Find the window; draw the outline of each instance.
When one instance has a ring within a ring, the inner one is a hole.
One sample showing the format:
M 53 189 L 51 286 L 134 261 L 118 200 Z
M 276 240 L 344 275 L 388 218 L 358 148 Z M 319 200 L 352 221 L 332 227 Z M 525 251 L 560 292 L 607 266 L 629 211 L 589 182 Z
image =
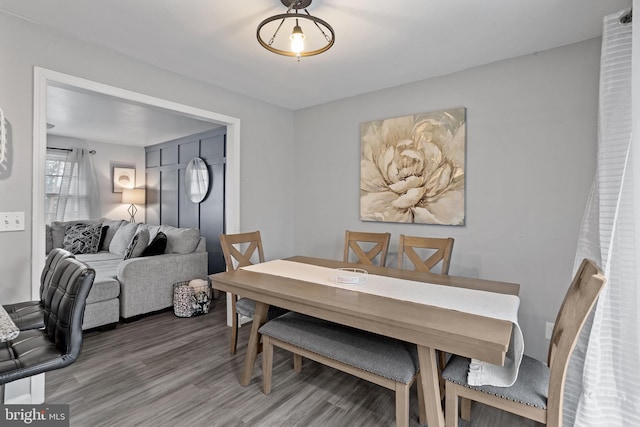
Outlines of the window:
M 56 220 L 57 211 L 64 169 L 66 161 L 66 152 L 54 150 L 47 150 L 45 166 L 45 218 L 46 224 L 50 224 L 51 222 Z

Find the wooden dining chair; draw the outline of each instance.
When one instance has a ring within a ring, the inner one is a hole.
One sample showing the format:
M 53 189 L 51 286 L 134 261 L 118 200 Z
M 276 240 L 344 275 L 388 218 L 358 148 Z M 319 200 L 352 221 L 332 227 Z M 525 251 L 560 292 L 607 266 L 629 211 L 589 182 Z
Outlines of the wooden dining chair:
M 408 236 L 401 234 L 399 240 L 397 267 L 402 270 L 405 256 L 413 265 L 413 269 L 417 271 L 432 272 L 437 265 L 441 263 L 440 274 L 448 274 L 453 246 L 454 242 L 454 238 L 434 238 L 428 237 Z
M 398 269 L 402 269 L 404 264 L 404 256 L 411 262 L 415 271 L 430 272 L 440 263 L 440 274 L 448 274 L 453 246 L 454 242 L 454 238 L 437 238 L 413 236 L 408 236 L 401 234 L 399 238 L 398 254 L 397 265 Z M 447 363 L 447 354 L 441 351 L 437 351 L 438 357 L 438 370 L 440 374 Z M 440 382 L 441 394 L 444 395 L 444 380 L 440 376 Z
M 264 262 L 265 260 L 260 231 L 233 234 L 222 234 L 219 236 L 227 271 L 233 271 L 238 268 Z M 255 312 L 256 302 L 248 298 L 239 298 L 238 295 L 230 294 L 232 319 L 232 331 L 230 345 L 230 353 L 235 355 L 238 337 L 239 317 L 241 315 L 250 318 L 254 316 Z M 272 319 L 288 311 L 278 307 L 270 306 L 267 317 Z
M 467 374 L 469 367 L 469 359 L 456 356 L 452 358 L 443 373 L 446 383 L 446 427 L 458 427 L 458 397 L 464 398 L 482 403 L 553 427 L 562 426 L 564 388 L 569 361 L 583 326 L 597 299 L 606 281 L 602 272 L 594 262 L 584 259 L 569 288 L 558 313 L 552 335 L 546 364 L 525 355 L 521 362 L 516 383 L 510 387 L 470 386 L 467 381 Z
M 227 271 L 233 271 L 238 268 L 264 262 L 264 255 L 260 232 L 256 231 L 236 234 L 221 234 L 219 237 L 226 265 Z M 245 297 L 238 299 L 238 295 L 230 294 L 231 299 L 232 329 L 230 347 L 230 353 L 235 355 L 237 344 L 238 334 L 239 314 L 250 318 L 254 316 L 256 302 Z
M 350 252 L 353 252 L 357 258 L 358 263 L 370 265 L 375 265 L 377 257 L 378 259 L 378 265 L 384 267 L 385 265 L 391 233 L 357 232 L 346 230 L 345 234 L 344 255 L 343 260 L 350 263 Z

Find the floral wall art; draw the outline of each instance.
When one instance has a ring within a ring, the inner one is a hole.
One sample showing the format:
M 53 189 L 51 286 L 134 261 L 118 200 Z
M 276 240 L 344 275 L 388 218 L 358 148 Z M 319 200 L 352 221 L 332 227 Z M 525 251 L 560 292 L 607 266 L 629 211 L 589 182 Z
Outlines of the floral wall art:
M 361 220 L 368 221 L 453 225 L 465 225 L 465 154 L 466 132 L 466 108 L 459 108 L 366 122 L 361 124 L 361 159 L 360 212 Z

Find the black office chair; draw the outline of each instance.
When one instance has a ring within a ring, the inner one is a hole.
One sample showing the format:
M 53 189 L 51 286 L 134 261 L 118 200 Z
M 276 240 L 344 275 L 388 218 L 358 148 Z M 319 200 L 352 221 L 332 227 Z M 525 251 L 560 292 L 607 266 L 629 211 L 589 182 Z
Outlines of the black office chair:
M 75 361 L 81 352 L 83 335 L 82 326 L 87 298 L 95 277 L 95 271 L 84 263 L 72 258 L 67 258 L 60 261 L 56 267 L 44 298 L 44 329 L 21 331 L 15 339 L 0 344 L 0 385 L 19 379 L 66 367 Z
M 5 305 L 2 306 L 7 312 L 12 320 L 21 331 L 33 329 L 40 329 L 44 327 L 44 297 L 51 281 L 56 267 L 61 260 L 75 257 L 72 253 L 60 248 L 53 248 L 47 257 L 44 268 L 41 275 L 40 288 L 40 301 L 28 301 Z

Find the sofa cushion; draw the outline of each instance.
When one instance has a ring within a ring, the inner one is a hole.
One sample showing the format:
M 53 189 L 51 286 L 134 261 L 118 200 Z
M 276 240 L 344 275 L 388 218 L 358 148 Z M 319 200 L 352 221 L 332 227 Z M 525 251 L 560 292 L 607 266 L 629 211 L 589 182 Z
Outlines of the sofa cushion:
M 127 248 L 134 236 L 137 230 L 138 224 L 136 223 L 126 223 L 118 228 L 110 243 L 109 248 L 109 252 L 124 257 Z
M 167 236 L 162 232 L 158 231 L 156 235 L 148 246 L 145 248 L 140 256 L 142 257 L 159 255 L 164 254 L 166 248 L 167 242 Z
M 148 245 L 149 243 L 149 230 L 146 228 L 138 229 L 138 230 L 125 250 L 124 259 L 127 259 L 139 257 Z
M 101 276 L 97 276 L 87 298 L 87 304 L 114 299 L 119 297 L 120 293 L 120 283 L 115 277 Z
M 124 260 L 119 256 L 106 251 L 102 251 L 95 254 L 81 254 L 76 256 L 77 259 L 88 264 L 96 272 L 93 286 L 87 298 L 87 304 L 118 298 L 120 294 L 120 284 L 116 277 L 118 265 Z
M 199 241 L 200 236 L 200 232 L 198 229 L 188 228 L 179 228 L 163 225 L 159 228 L 167 237 L 167 245 L 164 253 L 172 253 L 185 254 L 194 252 Z
M 102 231 L 102 224 L 76 224 L 67 228 L 63 241 L 63 248 L 68 251 L 74 254 L 92 254 L 98 252 Z
M 123 220 L 111 220 L 107 218 L 103 218 L 101 219 L 103 226 L 109 227 L 106 231 L 103 242 L 99 250 L 108 250 L 111 242 L 114 236 L 117 231 L 123 224 L 127 224 L 127 222 Z

